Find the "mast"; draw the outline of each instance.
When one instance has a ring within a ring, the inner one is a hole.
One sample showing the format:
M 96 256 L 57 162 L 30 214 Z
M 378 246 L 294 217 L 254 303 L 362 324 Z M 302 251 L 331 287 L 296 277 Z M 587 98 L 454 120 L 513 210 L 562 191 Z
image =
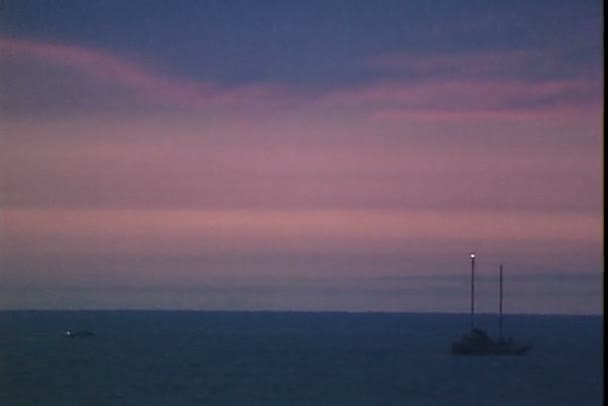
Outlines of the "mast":
M 500 264 L 499 271 L 499 337 L 502 341 L 503 337 L 503 266 L 504 265 Z
M 470 318 L 471 330 L 475 327 L 474 319 L 475 311 L 475 253 L 471 251 L 470 255 L 471 261 L 471 279 L 470 284 L 471 282 L 470 313 Z

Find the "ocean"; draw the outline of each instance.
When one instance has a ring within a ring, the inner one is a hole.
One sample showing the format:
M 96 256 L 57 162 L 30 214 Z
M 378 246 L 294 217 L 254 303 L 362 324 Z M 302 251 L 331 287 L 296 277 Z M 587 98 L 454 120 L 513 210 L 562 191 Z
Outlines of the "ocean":
M 368 313 L 123 311 L 0 311 L 0 405 L 232 405 L 295 406 L 299 405 L 358 406 L 434 405 L 589 406 L 603 404 L 603 316 L 560 316 L 506 315 L 504 321 L 505 335 L 534 346 L 527 356 L 462 357 L 449 354 L 450 344 L 469 328 L 469 315 L 432 314 Z M 496 315 L 478 315 L 476 324 L 495 336 L 498 328 Z M 95 337 L 69 338 L 63 332 L 67 329 L 88 329 L 94 331 Z

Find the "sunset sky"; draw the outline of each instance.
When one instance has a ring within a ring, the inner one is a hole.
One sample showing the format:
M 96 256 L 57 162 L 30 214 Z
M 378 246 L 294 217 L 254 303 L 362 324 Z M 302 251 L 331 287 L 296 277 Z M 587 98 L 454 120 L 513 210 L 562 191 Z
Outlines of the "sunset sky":
M 208 1 L 3 0 L 0 11 L 0 309 L 116 309 L 313 310 L 447 312 L 468 312 L 470 251 L 477 252 L 478 308 L 485 313 L 497 310 L 498 266 L 505 268 L 505 311 L 513 313 L 603 313 L 603 10 L 601 1 L 391 1 Z

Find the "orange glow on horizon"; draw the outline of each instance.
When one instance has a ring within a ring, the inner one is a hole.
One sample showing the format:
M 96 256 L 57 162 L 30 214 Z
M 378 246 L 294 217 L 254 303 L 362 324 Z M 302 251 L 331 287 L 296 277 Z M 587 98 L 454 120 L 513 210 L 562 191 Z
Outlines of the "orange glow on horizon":
M 338 250 L 351 246 L 373 252 L 398 249 L 399 246 L 410 244 L 435 246 L 436 242 L 507 241 L 531 244 L 544 241 L 561 242 L 598 243 L 601 239 L 600 217 L 595 215 L 578 214 L 519 212 L 483 212 L 415 210 L 404 211 L 370 210 L 206 210 L 44 209 L 4 209 L 3 214 L 3 227 L 8 238 L 0 239 L 5 252 L 29 250 L 46 251 L 106 252 L 108 247 L 124 252 L 151 252 L 158 251 L 192 253 L 196 252 L 270 250 L 278 252 L 303 249 Z

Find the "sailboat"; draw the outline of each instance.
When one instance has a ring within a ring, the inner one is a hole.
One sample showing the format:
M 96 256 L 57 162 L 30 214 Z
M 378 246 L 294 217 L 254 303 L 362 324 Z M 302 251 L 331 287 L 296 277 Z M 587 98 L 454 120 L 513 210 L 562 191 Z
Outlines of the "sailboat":
M 503 290 L 503 268 L 501 263 L 499 270 L 499 337 L 493 340 L 486 332 L 479 328 L 475 327 L 474 319 L 475 311 L 475 253 L 470 253 L 471 263 L 471 330 L 452 343 L 451 349 L 451 353 L 455 355 L 524 355 L 532 348 L 528 345 L 517 343 L 512 339 L 503 337 L 502 324 Z

